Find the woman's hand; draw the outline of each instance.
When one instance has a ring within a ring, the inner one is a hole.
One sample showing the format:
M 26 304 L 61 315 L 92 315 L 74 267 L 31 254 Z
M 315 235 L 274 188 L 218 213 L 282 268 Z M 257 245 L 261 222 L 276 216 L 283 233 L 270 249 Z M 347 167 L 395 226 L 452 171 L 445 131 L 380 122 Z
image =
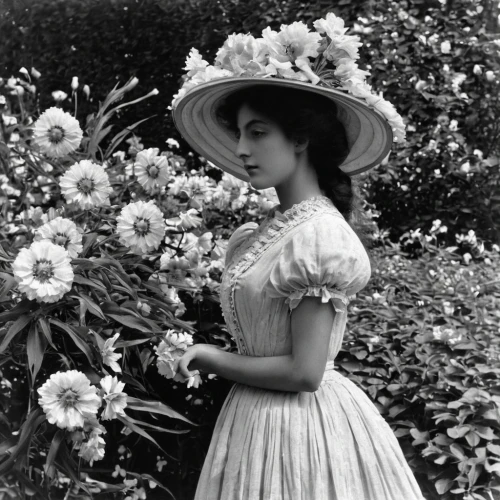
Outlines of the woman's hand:
M 186 379 L 199 374 L 199 370 L 207 371 L 207 355 L 211 350 L 215 349 L 219 350 L 219 348 L 215 346 L 207 344 L 195 344 L 187 349 L 185 353 L 179 358 L 175 360 L 173 368 L 175 372 Z

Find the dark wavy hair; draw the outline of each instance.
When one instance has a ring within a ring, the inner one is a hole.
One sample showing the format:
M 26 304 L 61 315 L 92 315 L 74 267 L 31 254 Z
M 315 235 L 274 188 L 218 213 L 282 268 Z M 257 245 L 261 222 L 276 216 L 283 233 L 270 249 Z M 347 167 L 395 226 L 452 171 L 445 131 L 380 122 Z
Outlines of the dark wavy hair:
M 363 243 L 367 243 L 366 237 L 360 229 L 353 224 L 353 218 L 359 219 L 359 198 L 355 184 L 350 176 L 343 172 L 339 167 L 348 155 L 349 151 L 345 130 L 342 124 L 337 117 L 337 108 L 334 102 L 320 94 L 295 89 L 260 85 L 243 89 L 230 94 L 217 108 L 216 115 L 221 125 L 233 133 L 237 132 L 237 114 L 243 104 L 271 119 L 281 127 L 286 137 L 292 140 L 308 140 L 308 158 L 316 173 L 320 188 L 356 231 Z

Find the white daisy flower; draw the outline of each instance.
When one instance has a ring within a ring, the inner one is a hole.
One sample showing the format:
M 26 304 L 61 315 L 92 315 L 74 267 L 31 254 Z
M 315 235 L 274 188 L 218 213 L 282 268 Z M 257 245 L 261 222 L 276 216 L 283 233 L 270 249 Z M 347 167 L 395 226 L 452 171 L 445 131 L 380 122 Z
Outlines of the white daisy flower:
M 61 246 L 66 249 L 71 258 L 76 258 L 83 248 L 82 243 L 82 235 L 74 222 L 68 219 L 60 217 L 57 217 L 39 228 L 35 234 L 35 241 L 48 240 L 57 245 Z
M 54 374 L 38 389 L 39 399 L 39 403 L 46 415 L 49 423 L 54 424 L 63 429 L 73 430 L 77 427 L 83 427 L 85 419 L 95 416 L 101 404 L 101 400 L 97 393 L 96 387 L 91 385 L 89 380 L 83 373 L 76 370 L 70 370 L 65 372 L 58 372 Z
M 101 379 L 100 384 L 102 388 L 101 395 L 105 407 L 101 417 L 102 420 L 110 420 L 116 418 L 118 415 L 125 416 L 124 409 L 127 405 L 127 393 L 122 392 L 125 385 L 123 382 L 119 382 L 117 376 L 113 377 L 109 375 Z
M 98 433 L 92 432 L 89 437 L 88 441 L 82 443 L 79 451 L 78 455 L 90 463 L 90 466 L 93 466 L 93 462 L 100 460 L 104 457 L 105 451 L 105 441 Z
M 72 165 L 68 171 L 61 177 L 60 182 L 61 191 L 69 203 L 78 203 L 83 209 L 88 209 L 105 205 L 109 205 L 109 195 L 112 191 L 108 176 L 103 167 L 88 160 L 83 160 Z
M 43 302 L 55 302 L 61 299 L 71 289 L 74 277 L 73 270 L 71 266 L 69 254 L 64 248 L 49 241 L 34 241 L 30 247 L 21 249 L 13 264 L 13 271 L 17 281 L 19 290 L 27 295 L 28 299 Z
M 134 169 L 138 182 L 142 185 L 145 190 L 150 191 L 155 188 L 164 186 L 168 183 L 170 176 L 169 165 L 166 156 L 158 156 L 159 148 L 150 148 L 137 153 L 134 165 Z
M 146 202 L 141 201 L 130 204 L 123 208 L 120 214 L 117 218 L 117 231 L 121 243 L 130 248 L 132 252 L 139 255 L 149 252 L 158 248 L 165 234 L 165 224 L 162 213 L 153 201 Z
M 57 158 L 62 157 L 76 150 L 80 145 L 83 135 L 78 120 L 58 107 L 51 107 L 43 113 L 35 123 L 34 128 L 34 136 L 33 140 L 48 157 Z

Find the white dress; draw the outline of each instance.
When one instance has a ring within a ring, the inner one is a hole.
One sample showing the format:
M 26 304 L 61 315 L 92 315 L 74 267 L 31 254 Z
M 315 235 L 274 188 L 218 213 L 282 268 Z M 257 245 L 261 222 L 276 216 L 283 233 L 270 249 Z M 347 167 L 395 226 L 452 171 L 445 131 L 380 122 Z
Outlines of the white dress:
M 371 272 L 368 256 L 357 236 L 330 200 L 323 195 L 303 201 L 281 214 L 274 208 L 261 224 L 247 223 L 238 228 L 230 238 L 221 286 L 221 304 L 230 332 L 235 338 L 240 355 L 271 356 L 290 354 L 292 350 L 291 327 L 291 312 L 305 295 L 321 297 L 324 303 L 331 300 L 336 310 L 329 348 L 327 367 L 320 388 L 314 392 L 293 392 L 269 390 L 235 383 L 228 394 L 217 420 L 211 442 L 197 486 L 195 500 L 425 500 L 393 432 L 367 395 L 350 380 L 334 369 L 334 362 L 341 345 L 346 323 L 348 298 L 366 286 Z

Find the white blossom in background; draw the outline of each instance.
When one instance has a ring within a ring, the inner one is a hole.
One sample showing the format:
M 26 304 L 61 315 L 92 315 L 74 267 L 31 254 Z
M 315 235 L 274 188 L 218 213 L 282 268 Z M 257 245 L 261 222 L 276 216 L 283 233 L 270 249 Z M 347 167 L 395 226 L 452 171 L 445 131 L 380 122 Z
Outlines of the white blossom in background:
M 34 241 L 30 247 L 21 249 L 13 264 L 13 272 L 18 284 L 19 290 L 31 300 L 35 299 L 39 302 L 55 302 L 61 299 L 71 289 L 74 277 L 73 270 L 71 266 L 69 254 L 64 248 L 49 241 Z
M 105 441 L 99 434 L 95 432 L 91 432 L 91 433 L 87 441 L 86 441 L 81 444 L 78 456 L 89 462 L 90 466 L 93 466 L 93 462 L 100 460 L 104 458 L 105 450 Z
M 116 415 L 125 416 L 124 409 L 127 405 L 127 394 L 123 392 L 125 384 L 123 382 L 119 382 L 116 376 L 107 375 L 101 379 L 100 384 L 102 389 L 101 394 L 102 399 L 105 406 L 101 418 L 103 420 L 110 420 L 118 417 Z
M 154 349 L 157 355 L 157 365 L 159 373 L 169 379 L 173 378 L 177 375 L 174 371 L 174 362 L 183 355 L 189 346 L 193 345 L 193 340 L 192 335 L 185 333 L 178 333 L 173 330 L 169 329 L 164 338 Z
M 110 204 L 109 196 L 112 191 L 110 184 L 108 175 L 102 166 L 95 163 L 89 160 L 82 160 L 71 166 L 61 178 L 60 183 L 61 191 L 68 203 L 76 203 L 83 209 L 105 206 Z
M 181 212 L 178 217 L 170 218 L 165 221 L 169 225 L 175 226 L 180 229 L 187 230 L 194 228 L 199 227 L 203 221 L 199 211 L 195 209 L 191 208 L 185 212 Z
M 170 178 L 170 173 L 171 175 L 168 159 L 164 156 L 159 156 L 159 148 L 150 148 L 137 153 L 134 165 L 134 172 L 137 178 L 137 180 L 145 190 L 150 192 L 155 188 L 166 186 Z
M 441 53 L 445 54 L 449 54 L 451 50 L 451 45 L 449 41 L 443 41 L 440 46 Z
M 71 370 L 64 372 L 59 372 L 52 374 L 48 380 L 38 389 L 39 398 L 38 402 L 47 416 L 49 423 L 54 424 L 63 429 L 73 430 L 77 427 L 83 427 L 85 419 L 95 416 L 101 404 L 101 400 L 97 393 L 96 387 L 91 385 L 89 380 L 83 373 L 76 370 Z
M 116 218 L 117 224 L 117 232 L 121 243 L 129 248 L 134 253 L 140 255 L 157 249 L 165 235 L 165 223 L 162 213 L 152 200 L 148 202 L 140 201 L 129 204 L 121 210 L 120 215 Z
M 35 234 L 35 241 L 47 240 L 64 248 L 68 253 L 71 258 L 76 258 L 83 248 L 82 243 L 82 234 L 78 229 L 75 223 L 67 218 L 58 217 L 46 223 L 37 230 Z
M 119 337 L 121 333 L 116 333 L 113 337 L 109 338 L 104 342 L 99 335 L 96 335 L 97 342 L 100 350 L 100 353 L 102 357 L 103 363 L 107 365 L 115 372 L 121 373 L 122 371 L 120 366 L 117 361 L 122 357 L 122 354 L 113 352 L 115 351 L 114 345 L 116 341 Z
M 54 158 L 59 158 L 73 152 L 79 147 L 83 137 L 83 132 L 77 119 L 57 107 L 51 107 L 43 113 L 34 124 L 34 130 L 33 142 L 39 146 L 41 151 L 49 157 Z
M 57 102 L 61 102 L 65 100 L 68 96 L 68 94 L 63 91 L 59 90 L 57 91 L 53 91 L 52 94 L 53 99 Z

